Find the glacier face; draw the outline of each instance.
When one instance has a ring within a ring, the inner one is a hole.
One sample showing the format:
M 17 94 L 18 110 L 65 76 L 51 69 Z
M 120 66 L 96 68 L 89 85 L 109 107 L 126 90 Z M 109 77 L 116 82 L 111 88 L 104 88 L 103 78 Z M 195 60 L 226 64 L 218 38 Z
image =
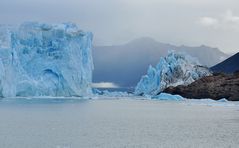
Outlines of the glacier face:
M 161 92 L 166 88 L 170 86 L 185 85 L 187 85 L 200 78 L 206 76 L 211 75 L 211 73 L 208 68 L 201 66 L 199 62 L 197 60 L 190 56 L 183 53 L 177 53 L 177 54 L 172 51 L 170 51 L 167 57 L 159 59 L 161 60 L 155 68 L 151 66 L 150 65 L 148 70 L 147 75 L 143 76 L 137 85 L 135 89 L 135 94 L 140 95 L 156 95 L 160 92 Z
M 0 96 L 5 97 L 28 96 L 81 96 L 91 94 L 91 88 L 93 64 L 91 49 L 92 45 L 92 33 L 88 32 L 84 32 L 78 28 L 75 24 L 68 23 L 60 24 L 45 24 L 33 22 L 27 22 L 29 23 L 24 23 L 17 27 L 4 26 L 0 26 Z

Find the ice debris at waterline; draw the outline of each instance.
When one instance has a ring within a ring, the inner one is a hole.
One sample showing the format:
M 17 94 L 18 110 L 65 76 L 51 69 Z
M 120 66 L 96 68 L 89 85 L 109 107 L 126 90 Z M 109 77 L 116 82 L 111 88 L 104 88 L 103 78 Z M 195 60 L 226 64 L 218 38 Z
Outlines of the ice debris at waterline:
M 16 27 L 0 26 L 0 96 L 3 97 L 28 96 L 81 96 L 91 94 L 91 88 L 93 64 L 91 49 L 92 45 L 92 33 L 88 32 L 84 32 L 78 28 L 75 24 L 68 23 L 60 24 L 45 24 L 32 22 L 28 22 Z
M 148 70 L 147 75 L 143 76 L 140 81 L 137 85 L 135 90 L 135 94 L 140 95 L 156 95 L 161 92 L 166 88 L 170 86 L 185 85 L 187 85 L 193 82 L 198 79 L 206 76 L 211 75 L 211 73 L 207 67 L 201 66 L 199 62 L 193 58 L 188 55 L 181 53 L 177 53 L 177 54 L 172 51 L 170 52 L 169 52 L 168 56 L 160 59 L 160 61 L 156 67 L 156 68 L 150 66 Z
M 163 100 L 167 100 L 182 101 L 186 99 L 179 95 L 173 95 L 166 93 L 159 93 L 161 94 L 152 97 L 152 99 Z

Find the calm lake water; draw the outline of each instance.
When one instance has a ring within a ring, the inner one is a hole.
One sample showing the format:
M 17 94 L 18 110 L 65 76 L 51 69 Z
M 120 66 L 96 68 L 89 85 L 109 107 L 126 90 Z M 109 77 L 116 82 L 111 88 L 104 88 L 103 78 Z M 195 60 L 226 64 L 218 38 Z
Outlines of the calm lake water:
M 0 100 L 0 147 L 3 148 L 157 148 L 161 147 L 166 148 L 189 147 L 187 148 L 212 147 L 222 148 L 226 147 L 237 148 L 239 145 L 239 106 L 224 106 L 196 105 L 195 103 L 187 102 L 158 101 L 148 100 L 117 99 L 113 100 L 104 99 L 102 100 L 50 99 L 41 99 L 35 100 L 23 99 L 9 100 Z

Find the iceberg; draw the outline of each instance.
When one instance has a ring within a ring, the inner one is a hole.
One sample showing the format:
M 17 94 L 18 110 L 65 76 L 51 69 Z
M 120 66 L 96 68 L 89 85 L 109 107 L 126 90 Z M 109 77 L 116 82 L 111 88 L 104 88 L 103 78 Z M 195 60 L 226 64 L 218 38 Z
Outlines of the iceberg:
M 89 32 L 85 32 L 81 30 L 73 23 L 52 24 L 48 24 L 33 22 L 28 22 L 15 27 L 0 25 L 0 96 L 2 97 L 47 96 L 81 96 L 88 95 L 92 93 L 91 87 L 93 66 L 92 51 L 91 52 L 93 34 Z
M 170 51 L 167 57 L 161 58 L 159 62 L 155 68 L 151 66 L 149 66 L 148 70 L 147 75 L 143 76 L 137 85 L 135 89 L 135 94 L 138 95 L 149 95 L 154 96 L 158 94 L 168 87 L 171 86 L 183 85 L 187 85 L 191 83 L 200 78 L 211 75 L 211 74 L 210 70 L 206 67 L 202 66 L 197 60 L 192 57 L 189 56 L 184 53 L 177 53 L 177 55 L 174 51 Z
M 182 101 L 186 99 L 179 95 L 173 95 L 166 93 L 159 93 L 161 94 L 152 97 L 152 99 L 163 100 L 168 100 L 173 101 L 171 100 L 178 101 Z

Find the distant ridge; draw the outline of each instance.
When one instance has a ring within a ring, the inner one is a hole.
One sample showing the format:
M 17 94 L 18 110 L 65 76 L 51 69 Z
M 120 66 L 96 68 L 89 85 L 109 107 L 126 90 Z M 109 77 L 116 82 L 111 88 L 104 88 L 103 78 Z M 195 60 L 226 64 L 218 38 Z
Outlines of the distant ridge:
M 239 52 L 234 55 L 230 57 L 224 61 L 212 67 L 211 68 L 212 71 L 215 72 L 233 73 L 234 72 L 239 70 Z
M 159 61 L 160 57 L 163 57 L 167 55 L 169 50 L 174 50 L 177 52 L 184 52 L 194 57 L 196 57 L 201 64 L 210 67 L 228 58 L 229 56 L 218 49 L 209 47 L 204 45 L 196 47 L 182 46 L 177 46 L 165 43 L 162 43 L 148 37 L 142 37 L 144 38 L 139 38 L 129 42 L 129 43 L 121 45 L 109 46 L 97 46 L 93 47 L 94 70 L 93 75 L 93 82 L 112 82 L 122 87 L 134 87 L 140 79 L 142 75 L 145 75 L 149 65 L 155 66 Z

